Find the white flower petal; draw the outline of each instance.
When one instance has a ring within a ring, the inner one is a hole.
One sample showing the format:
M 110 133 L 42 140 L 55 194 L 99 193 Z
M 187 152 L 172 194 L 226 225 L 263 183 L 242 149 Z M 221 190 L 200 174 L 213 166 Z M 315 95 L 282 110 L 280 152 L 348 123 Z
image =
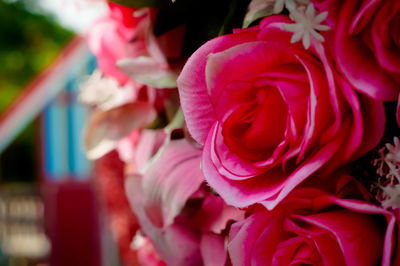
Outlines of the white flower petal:
M 312 30 L 311 33 L 312 36 L 316 39 L 321 42 L 325 41 L 324 37 L 320 34 L 314 30 Z
M 284 27 L 284 29 L 288 31 L 295 32 L 302 31 L 302 26 L 298 24 L 285 24 Z
M 304 35 L 302 40 L 303 46 L 306 48 L 304 49 L 308 49 L 310 46 L 310 34 L 307 30 L 305 33 L 304 31 Z
M 307 18 L 314 18 L 315 16 L 315 9 L 313 4 L 311 3 L 309 4 L 308 4 L 305 14 Z
M 298 42 L 302 37 L 303 33 L 304 32 L 298 32 L 294 33 L 290 41 L 292 43 Z
M 295 10 L 296 9 L 296 5 L 294 1 L 292 0 L 286 0 L 286 1 L 285 5 L 287 9 L 291 12 Z
M 274 14 L 278 14 L 282 12 L 284 7 L 285 1 L 286 0 L 277 0 L 275 3 L 273 11 Z
M 318 25 L 314 26 L 315 31 L 316 30 L 323 31 L 327 31 L 331 29 L 330 26 L 326 25 Z
M 327 18 L 328 14 L 328 12 L 326 11 L 324 12 L 323 12 L 319 14 L 315 17 L 314 22 L 315 24 L 319 24 Z

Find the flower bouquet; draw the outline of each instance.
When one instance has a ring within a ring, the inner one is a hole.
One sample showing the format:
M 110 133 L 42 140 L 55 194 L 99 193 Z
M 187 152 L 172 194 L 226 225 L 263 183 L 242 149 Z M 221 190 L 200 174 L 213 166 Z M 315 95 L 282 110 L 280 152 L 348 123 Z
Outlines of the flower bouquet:
M 379 0 L 223 0 L 217 1 L 171 0 L 115 0 L 109 3 L 110 14 L 95 23 L 88 34 L 88 44 L 98 60 L 99 69 L 82 87 L 80 99 L 94 108 L 85 133 L 84 145 L 89 159 L 104 161 L 110 152 L 116 150 L 123 165 L 126 196 L 140 226 L 132 240 L 131 249 L 136 251 L 138 262 L 145 265 L 400 265 L 399 221 L 400 217 L 400 147 L 399 136 L 400 110 L 397 104 L 400 88 L 400 2 Z M 114 197 L 125 197 L 121 192 Z

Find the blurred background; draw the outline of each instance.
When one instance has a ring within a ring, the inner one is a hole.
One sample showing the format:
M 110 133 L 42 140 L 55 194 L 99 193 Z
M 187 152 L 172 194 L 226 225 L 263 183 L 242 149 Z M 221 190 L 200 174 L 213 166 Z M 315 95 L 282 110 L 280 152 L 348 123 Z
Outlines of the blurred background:
M 119 265 L 118 252 L 102 219 L 104 211 L 99 206 L 99 198 L 91 180 L 94 166 L 85 158 L 81 146 L 81 135 L 88 111 L 77 99 L 80 84 L 86 80 L 96 67 L 96 59 L 88 50 L 84 37 L 86 30 L 95 19 L 104 15 L 106 11 L 105 3 L 101 1 L 45 0 L 0 0 L 0 258 L 0 265 Z

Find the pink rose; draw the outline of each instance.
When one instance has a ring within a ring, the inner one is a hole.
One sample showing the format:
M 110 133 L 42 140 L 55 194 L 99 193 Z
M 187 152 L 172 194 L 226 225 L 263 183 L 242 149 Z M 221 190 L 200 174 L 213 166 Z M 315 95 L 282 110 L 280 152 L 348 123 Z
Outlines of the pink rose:
M 373 98 L 383 100 L 396 100 L 399 92 L 400 84 L 400 40 L 399 36 L 400 28 L 400 2 L 396 1 L 374 0 L 376 1 L 366 0 L 343 1 L 339 0 L 314 0 L 321 11 L 328 11 L 329 15 L 328 20 L 334 29 L 334 35 L 329 40 L 339 69 L 355 88 Z
M 178 80 L 182 107 L 190 133 L 196 141 L 204 146 L 202 168 L 206 179 L 214 190 L 221 195 L 228 204 L 238 207 L 244 207 L 259 202 L 271 209 L 295 187 L 322 167 L 328 171 L 353 160 L 376 146 L 382 136 L 385 122 L 385 116 L 382 104 L 354 91 L 352 86 L 334 69 L 331 57 L 320 43 L 312 39 L 310 49 L 306 50 L 298 43 L 290 44 L 291 33 L 284 30 L 284 23 L 292 23 L 286 16 L 271 16 L 263 20 L 259 26 L 216 38 L 206 43 L 193 54 L 186 64 Z
M 351 199 L 341 199 L 325 193 L 319 190 L 307 188 L 296 190 L 271 212 L 259 206 L 252 215 L 241 221 L 234 223 L 231 228 L 228 249 L 233 265 L 304 265 L 390 265 L 395 253 L 395 226 L 396 218 L 391 212 L 363 201 Z

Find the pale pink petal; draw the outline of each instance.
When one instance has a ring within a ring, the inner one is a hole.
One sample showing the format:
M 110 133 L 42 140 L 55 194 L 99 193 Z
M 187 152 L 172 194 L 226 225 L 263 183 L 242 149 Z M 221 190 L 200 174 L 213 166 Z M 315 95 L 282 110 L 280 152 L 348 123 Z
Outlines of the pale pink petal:
M 139 173 L 143 174 L 144 169 L 146 165 L 149 161 L 156 153 L 165 141 L 166 134 L 164 130 L 148 130 L 144 129 L 146 130 L 142 130 L 137 144 L 133 152 L 133 161 Z
M 175 88 L 179 69 L 169 69 L 168 66 L 161 64 L 151 57 L 144 56 L 140 56 L 135 58 L 126 58 L 122 59 L 117 62 L 117 67 L 123 72 L 128 75 L 134 80 L 140 83 L 157 88 Z
M 116 149 L 119 155 L 119 157 L 123 162 L 127 163 L 133 160 L 135 147 L 136 147 L 140 135 L 140 131 L 132 131 L 128 136 L 124 138 L 119 141 L 118 142 Z
M 200 238 L 196 232 L 186 225 L 177 223 L 170 226 L 164 229 L 154 226 L 152 222 L 149 219 L 143 207 L 144 205 L 144 196 L 142 190 L 141 180 L 142 176 L 134 176 L 128 177 L 125 185 L 126 193 L 132 209 L 135 213 L 139 221 L 139 223 L 144 234 L 150 238 L 155 249 L 163 261 L 165 261 L 167 265 L 186 266 L 195 266 L 202 260 L 199 245 L 200 247 Z
M 94 24 L 90 29 L 88 36 L 88 44 L 90 49 L 97 57 L 99 67 L 105 73 L 115 78 L 122 84 L 126 83 L 128 80 L 127 76 L 116 68 L 116 61 L 126 56 L 126 46 L 129 38 L 133 31 L 127 28 L 114 19 L 106 17 L 98 20 Z
M 200 249 L 203 260 L 203 266 L 224 266 L 226 262 L 227 256 L 227 251 L 225 248 L 225 237 L 216 234 L 210 233 L 203 233 L 201 237 Z
M 88 159 L 97 159 L 104 155 L 116 147 L 118 141 L 128 135 L 133 130 L 145 127 L 155 119 L 156 115 L 156 111 L 154 110 L 153 106 L 146 102 L 136 102 L 134 103 L 126 104 L 107 111 L 96 111 L 92 114 L 84 133 L 84 146 Z
M 207 195 L 202 205 L 202 208 L 198 215 L 198 219 L 202 225 L 202 230 L 212 232 L 216 234 L 220 234 L 225 229 L 229 221 L 238 221 L 244 219 L 245 211 L 236 208 L 232 206 L 227 205 L 221 197 L 211 194 Z
M 144 206 L 147 214 L 154 225 L 161 227 L 166 227 L 173 223 L 175 216 L 178 215 L 188 199 L 199 187 L 204 180 L 203 174 L 200 168 L 201 150 L 195 147 L 185 139 L 170 141 L 159 150 L 152 162 L 147 167 L 147 171 L 144 172 L 143 181 Z

